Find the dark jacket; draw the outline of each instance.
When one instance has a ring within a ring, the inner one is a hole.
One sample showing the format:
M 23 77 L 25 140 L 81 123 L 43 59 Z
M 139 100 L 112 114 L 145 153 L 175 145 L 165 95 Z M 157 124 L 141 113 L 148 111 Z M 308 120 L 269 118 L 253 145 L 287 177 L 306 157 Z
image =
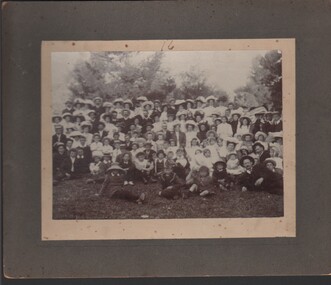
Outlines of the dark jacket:
M 65 153 L 62 155 L 58 153 L 54 153 L 53 158 L 53 172 L 54 174 L 60 171 L 61 171 L 61 167 L 65 159 L 66 160 L 68 157 L 69 156 Z
M 186 137 L 185 133 L 180 131 L 179 134 L 179 141 L 177 138 L 177 134 L 178 133 L 174 132 L 171 134 L 171 138 L 175 141 L 176 146 L 180 146 L 185 147 L 186 145 Z
M 52 137 L 52 142 L 53 148 L 55 144 L 59 142 L 64 143 L 62 144 L 66 144 L 67 139 L 65 135 L 63 134 L 62 134 L 58 137 L 55 133 Z
M 73 175 L 74 175 L 78 174 L 79 168 L 80 167 L 79 162 L 77 158 L 75 159 L 73 167 L 73 172 L 72 169 L 72 162 L 70 157 L 67 157 L 63 162 L 61 166 L 61 169 L 64 174 L 67 173 Z

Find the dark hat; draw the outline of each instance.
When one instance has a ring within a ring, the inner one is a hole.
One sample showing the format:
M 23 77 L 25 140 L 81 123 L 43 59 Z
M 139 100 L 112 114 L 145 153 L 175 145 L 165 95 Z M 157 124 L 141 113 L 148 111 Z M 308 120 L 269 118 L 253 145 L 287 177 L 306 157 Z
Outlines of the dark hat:
M 253 165 L 255 162 L 255 161 L 253 157 L 249 156 L 243 156 L 240 160 L 240 165 L 243 166 L 243 164 L 244 160 L 249 159 L 252 163 Z
M 103 121 L 99 121 L 98 124 L 99 125 L 103 125 L 105 128 L 105 123 Z
M 226 167 L 227 166 L 225 162 L 221 160 L 218 160 L 220 161 L 216 161 L 214 164 L 215 169 L 216 168 L 218 164 L 222 164 L 225 169 Z
M 264 145 L 261 143 L 257 141 L 257 142 L 254 143 L 252 147 L 253 147 L 253 150 L 255 150 L 256 146 L 259 146 L 263 148 L 264 149 L 265 149 Z

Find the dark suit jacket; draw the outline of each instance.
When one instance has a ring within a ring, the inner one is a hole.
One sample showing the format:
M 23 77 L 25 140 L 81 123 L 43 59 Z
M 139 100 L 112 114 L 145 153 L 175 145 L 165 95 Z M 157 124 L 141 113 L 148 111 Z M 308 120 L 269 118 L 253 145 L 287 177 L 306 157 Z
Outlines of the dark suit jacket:
M 75 159 L 74 164 L 74 171 L 71 171 L 72 166 L 72 162 L 70 157 L 67 157 L 63 162 L 61 166 L 61 169 L 64 174 L 66 173 L 71 174 L 78 174 L 77 170 L 79 170 L 79 162 L 77 158 Z
M 102 131 L 102 135 L 100 136 L 101 138 L 102 139 L 107 136 L 108 136 L 108 132 L 106 131 Z M 95 132 L 100 134 L 100 132 L 99 131 Z
M 66 153 L 65 153 L 62 155 L 58 153 L 55 153 L 53 156 L 53 172 L 54 174 L 61 170 L 61 167 L 65 159 L 66 160 L 68 157 Z
M 186 145 L 186 137 L 185 133 L 184 133 L 180 131 L 179 134 L 179 140 L 178 142 L 177 135 L 174 131 L 171 135 L 171 138 L 175 140 L 176 146 L 180 146 L 185 147 Z
M 67 139 L 65 135 L 63 134 L 62 133 L 58 139 L 58 137 L 55 133 L 52 137 L 52 145 L 54 146 L 55 143 L 60 142 L 66 144 Z
M 89 173 L 89 164 L 90 162 L 88 157 L 84 156 L 84 158 L 79 158 L 75 159 L 77 160 L 77 164 L 76 169 L 77 174 L 85 174 Z M 74 162 L 76 163 L 76 161 Z

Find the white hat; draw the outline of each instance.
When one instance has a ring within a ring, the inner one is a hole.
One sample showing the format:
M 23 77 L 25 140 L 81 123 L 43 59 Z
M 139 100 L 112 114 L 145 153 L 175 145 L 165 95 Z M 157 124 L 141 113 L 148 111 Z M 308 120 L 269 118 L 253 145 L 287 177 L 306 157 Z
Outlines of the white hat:
M 207 101 L 212 100 L 216 101 L 217 99 L 215 96 L 211 95 L 207 97 L 206 100 Z
M 181 115 L 183 115 L 187 116 L 187 111 L 186 110 L 182 110 L 182 111 L 177 112 L 176 116 L 177 116 L 178 119 Z
M 189 120 L 185 122 L 185 126 L 188 127 L 186 126 L 191 125 L 195 127 L 196 127 L 196 122 L 192 120 Z
M 72 114 L 67 112 L 67 113 L 62 114 L 62 118 L 66 118 L 64 117 L 68 116 L 72 117 Z
M 91 122 L 87 121 L 85 121 L 81 122 L 81 125 L 79 126 L 83 127 L 88 126 L 88 127 L 92 127 L 92 126 Z
M 197 101 L 201 101 L 203 103 L 207 102 L 206 101 L 205 97 L 201 96 L 199 96 L 194 100 Z
M 148 100 L 147 97 L 143 96 L 140 96 L 135 99 L 138 101 L 147 101 Z
M 102 151 L 96 151 L 98 150 L 94 151 L 93 150 L 92 155 L 93 159 L 94 157 L 98 157 L 102 158 L 103 156 L 103 155 Z
M 92 100 L 88 99 L 86 99 L 85 102 L 85 104 L 88 104 L 92 106 L 95 106 L 94 102 Z
M 150 105 L 152 110 L 154 107 L 154 105 L 152 101 L 146 101 L 142 103 L 142 107 L 145 108 L 145 106 Z
M 255 139 L 258 140 L 258 137 L 262 135 L 264 138 L 265 140 L 267 138 L 267 134 L 263 132 L 259 131 L 255 134 Z
M 77 136 L 81 137 L 82 135 L 83 134 L 79 131 L 74 131 L 70 133 L 70 137 L 77 137 Z
M 131 100 L 129 99 L 127 99 L 123 101 L 123 104 L 131 104 L 129 105 L 133 106 L 133 104 Z
M 110 102 L 104 102 L 103 105 L 103 107 L 108 108 L 112 108 L 113 106 L 114 105 Z
M 93 100 L 94 101 L 98 100 L 103 101 L 103 99 L 101 97 L 97 96 L 98 97 L 94 97 Z
M 181 105 L 186 103 L 185 100 L 176 100 L 175 103 L 175 105 Z
M 116 99 L 115 99 L 113 103 L 115 104 L 118 103 L 122 103 L 123 105 L 124 100 L 122 98 L 118 98 Z

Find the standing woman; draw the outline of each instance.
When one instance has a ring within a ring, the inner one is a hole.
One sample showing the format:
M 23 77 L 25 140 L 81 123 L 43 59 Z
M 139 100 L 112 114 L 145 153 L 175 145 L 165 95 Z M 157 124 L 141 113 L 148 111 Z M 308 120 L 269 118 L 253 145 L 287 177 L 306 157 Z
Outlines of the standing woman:
M 246 133 L 250 133 L 250 131 L 251 119 L 245 116 L 244 116 L 240 118 L 236 133 L 236 134 L 240 134 L 241 135 Z
M 192 139 L 197 138 L 196 124 L 193 120 L 189 120 L 185 122 L 186 132 L 186 148 L 187 148 L 191 147 L 191 143 Z

